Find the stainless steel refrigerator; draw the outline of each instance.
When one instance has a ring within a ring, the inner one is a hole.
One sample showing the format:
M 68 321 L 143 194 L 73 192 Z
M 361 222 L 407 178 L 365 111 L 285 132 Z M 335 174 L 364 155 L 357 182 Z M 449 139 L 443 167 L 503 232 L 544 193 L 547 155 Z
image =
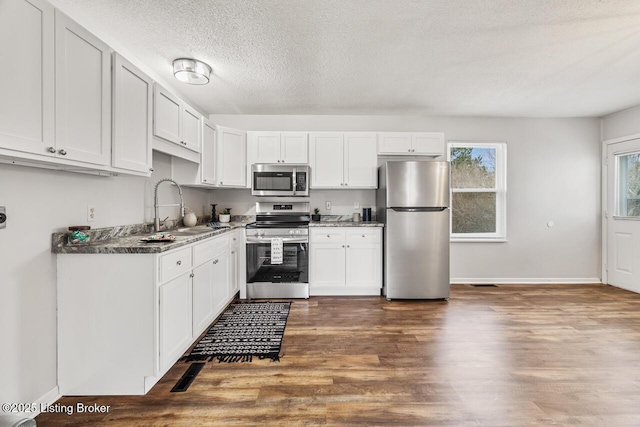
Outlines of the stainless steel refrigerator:
M 387 299 L 448 299 L 450 290 L 450 171 L 448 162 L 424 161 L 389 161 L 379 167 L 379 188 L 376 195 L 377 214 L 378 220 L 384 223 L 384 294 Z

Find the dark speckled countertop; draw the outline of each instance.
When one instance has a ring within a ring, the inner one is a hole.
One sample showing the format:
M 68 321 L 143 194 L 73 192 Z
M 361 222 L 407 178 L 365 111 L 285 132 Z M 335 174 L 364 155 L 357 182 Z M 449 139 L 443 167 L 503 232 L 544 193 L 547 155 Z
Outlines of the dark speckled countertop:
M 146 243 L 140 239 L 155 234 L 149 224 L 141 224 L 89 230 L 90 239 L 89 243 L 77 244 L 67 244 L 67 233 L 53 233 L 52 238 L 52 253 L 61 254 L 138 254 L 161 253 L 202 240 L 229 232 L 231 230 L 245 227 L 246 222 L 230 222 L 228 227 L 221 229 L 215 229 L 195 235 L 185 236 L 175 236 L 175 240 L 170 242 L 156 242 Z M 171 229 L 160 232 L 171 234 Z M 203 228 L 202 225 L 196 228 Z

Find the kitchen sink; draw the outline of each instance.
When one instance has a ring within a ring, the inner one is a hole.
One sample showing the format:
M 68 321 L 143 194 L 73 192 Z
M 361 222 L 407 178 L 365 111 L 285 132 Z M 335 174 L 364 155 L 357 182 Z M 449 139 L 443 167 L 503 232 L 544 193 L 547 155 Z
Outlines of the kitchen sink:
M 214 231 L 212 228 L 204 226 L 197 227 L 185 228 L 180 228 L 173 230 L 169 230 L 166 232 L 176 236 L 192 236 L 210 232 Z

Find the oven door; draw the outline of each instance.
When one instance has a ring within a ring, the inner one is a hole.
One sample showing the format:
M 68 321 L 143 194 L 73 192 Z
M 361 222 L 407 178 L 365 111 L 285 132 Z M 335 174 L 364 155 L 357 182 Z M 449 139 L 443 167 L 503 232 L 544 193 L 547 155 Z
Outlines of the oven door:
M 247 298 L 309 298 L 308 273 L 308 237 L 283 237 L 283 250 L 282 263 L 271 263 L 271 239 L 256 236 L 247 236 L 246 253 L 247 279 Z

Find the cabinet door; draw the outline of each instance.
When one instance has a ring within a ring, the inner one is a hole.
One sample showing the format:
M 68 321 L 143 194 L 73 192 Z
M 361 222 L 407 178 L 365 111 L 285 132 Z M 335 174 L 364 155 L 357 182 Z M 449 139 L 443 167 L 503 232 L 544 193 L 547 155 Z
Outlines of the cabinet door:
M 444 134 L 432 132 L 433 133 L 412 133 L 412 153 L 416 155 L 437 156 L 441 156 L 445 154 L 444 139 Z
M 164 284 L 159 287 L 159 313 L 160 323 L 159 327 L 160 337 L 160 366 L 162 372 L 166 371 L 183 353 L 192 341 L 192 311 L 191 280 L 190 273 L 186 273 Z
M 337 286 L 344 287 L 345 283 L 345 245 L 343 241 L 336 243 L 310 243 L 310 263 L 309 261 L 310 274 L 309 282 L 310 286 L 310 292 L 314 294 L 314 288 L 319 288 L 329 286 Z
M 411 133 L 407 132 L 384 132 L 378 134 L 379 139 L 378 154 L 383 155 L 383 154 L 400 155 L 411 155 L 412 144 Z
M 311 177 L 311 188 L 344 188 L 344 183 L 343 167 L 344 163 L 343 133 L 322 132 L 324 133 L 310 133 L 309 138 Z
M 308 164 L 308 134 L 301 132 L 283 132 L 280 134 L 281 160 L 282 163 L 300 164 Z
M 279 163 L 281 158 L 280 147 L 280 132 L 252 132 L 251 135 L 252 163 Z
M 346 251 L 346 287 L 352 289 L 354 294 L 359 294 L 358 289 L 368 287 L 373 295 L 379 295 L 382 281 L 382 259 L 381 230 L 377 229 L 357 228 L 347 230 Z
M 217 304 L 214 297 L 215 267 L 213 260 L 209 260 L 193 270 L 192 295 L 193 306 L 192 319 L 193 317 L 192 326 L 193 338 L 198 337 L 206 327 L 210 324 L 214 317 L 216 305 Z
M 56 146 L 58 154 L 62 158 L 102 165 L 109 165 L 111 160 L 111 50 L 106 44 L 56 9 L 56 47 L 55 51 L 56 73 Z
M 121 56 L 115 52 L 114 57 L 113 88 L 113 153 L 112 161 L 114 167 L 140 172 L 149 173 L 152 165 L 152 115 L 153 81 L 141 71 Z
M 53 156 L 55 152 L 54 129 L 54 7 L 43 0 L 0 1 L 0 52 L 2 52 L 3 64 L 0 69 L 0 148 Z M 9 67 L 9 61 L 15 65 Z M 54 152 L 50 154 L 49 147 Z M 19 73 L 15 74 L 18 66 Z
M 345 158 L 344 163 L 345 188 L 377 188 L 377 166 L 376 133 L 345 133 L 344 154 Z
M 155 87 L 154 102 L 154 135 L 168 141 L 181 144 L 181 103 L 180 99 L 176 97 L 165 89 L 156 83 Z
M 217 166 L 217 185 L 224 187 L 246 187 L 246 144 L 245 133 L 239 130 L 217 126 L 217 146 L 218 153 Z
M 232 246 L 230 250 L 230 293 L 229 297 L 233 297 L 237 293 L 239 289 L 239 246 Z
M 230 265 L 230 260 L 229 251 L 224 251 L 216 256 L 212 261 L 213 269 L 213 276 L 214 280 L 213 285 L 214 316 L 217 316 L 225 308 L 228 301 L 229 301 L 231 288 Z
M 200 152 L 201 130 L 201 116 L 199 112 L 184 103 L 182 105 L 182 145 L 191 150 L 198 152 Z
M 202 138 L 201 161 L 200 165 L 201 169 L 201 177 L 202 183 L 214 185 L 215 184 L 216 178 L 216 130 L 215 125 L 203 117 L 202 122 Z

